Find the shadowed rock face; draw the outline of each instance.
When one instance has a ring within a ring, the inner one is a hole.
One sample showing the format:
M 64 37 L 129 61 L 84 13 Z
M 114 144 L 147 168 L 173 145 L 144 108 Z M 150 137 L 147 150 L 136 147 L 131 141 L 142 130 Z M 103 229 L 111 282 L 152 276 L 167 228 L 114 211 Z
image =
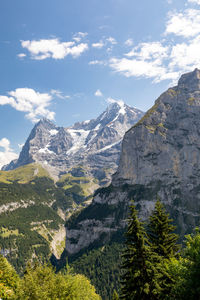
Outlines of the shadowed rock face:
M 37 123 L 31 132 L 21 152 L 18 160 L 12 162 L 2 169 L 9 170 L 34 162 L 40 163 L 53 177 L 57 178 L 65 173 L 72 171 L 76 166 L 77 174 L 84 169 L 87 176 L 91 176 L 97 178 L 102 185 L 110 181 L 112 175 L 116 170 L 118 165 L 122 139 L 126 131 L 142 117 L 144 113 L 137 109 L 128 106 L 122 102 L 111 104 L 98 118 L 75 124 L 71 127 L 67 128 L 59 127 L 55 126 L 51 121 L 44 119 Z
M 91 209 L 83 213 L 72 226 L 68 228 L 68 237 L 66 243 L 66 248 L 68 252 L 72 254 L 79 251 L 85 247 L 91 246 L 91 241 L 82 243 L 81 239 L 77 239 L 76 244 L 76 248 L 71 239 L 74 236 L 78 237 L 80 232 L 85 233 L 97 241 L 100 240 L 103 233 L 106 235 L 109 228 L 114 229 L 117 231 L 125 225 L 123 219 L 127 216 L 128 204 L 130 199 L 134 199 L 141 218 L 146 219 L 153 208 L 157 197 L 164 203 L 171 216 L 175 221 L 179 231 L 182 236 L 187 232 L 191 232 L 194 227 L 200 224 L 200 71 L 196 68 L 194 71 L 181 76 L 177 86 L 170 88 L 157 99 L 154 106 L 143 116 L 141 120 L 130 129 L 125 135 L 122 144 L 122 148 L 120 161 L 118 169 L 113 177 L 112 184 L 109 189 L 100 191 L 94 198 L 91 205 Z M 101 207 L 106 206 L 104 217 L 101 218 L 101 225 L 92 227 L 98 217 L 98 211 L 94 215 L 95 207 Z M 93 234 L 99 232 L 98 238 Z

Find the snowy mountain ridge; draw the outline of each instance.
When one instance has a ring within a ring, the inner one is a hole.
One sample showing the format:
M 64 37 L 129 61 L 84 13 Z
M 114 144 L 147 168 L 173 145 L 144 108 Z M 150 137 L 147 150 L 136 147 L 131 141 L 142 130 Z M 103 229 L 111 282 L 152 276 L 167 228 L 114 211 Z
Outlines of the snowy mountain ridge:
M 62 175 L 69 172 L 81 174 L 81 168 L 87 176 L 92 176 L 98 179 L 99 181 L 110 180 L 110 177 L 116 170 L 119 159 L 121 142 L 125 132 L 129 129 L 143 116 L 143 112 L 135 108 L 131 108 L 121 101 L 117 102 L 111 103 L 101 115 L 95 119 L 89 120 L 74 124 L 73 126 L 65 128 L 56 126 L 54 123 L 46 119 L 40 120 L 35 126 L 31 132 L 19 156 L 18 160 L 12 162 L 8 165 L 3 167 L 3 170 L 9 170 L 14 169 L 20 166 L 35 162 L 41 164 L 54 178 L 58 178 Z

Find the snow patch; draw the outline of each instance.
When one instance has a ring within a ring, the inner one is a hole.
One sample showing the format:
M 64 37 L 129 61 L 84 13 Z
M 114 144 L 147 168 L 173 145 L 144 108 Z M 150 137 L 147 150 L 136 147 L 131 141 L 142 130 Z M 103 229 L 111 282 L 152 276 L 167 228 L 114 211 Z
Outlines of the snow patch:
M 46 148 L 39 149 L 38 153 L 41 153 L 48 154 L 46 153 L 50 154 L 54 154 L 54 152 L 48 149 L 49 145 L 48 143 L 45 147 Z
M 88 136 L 90 132 L 90 130 L 86 130 L 80 129 L 81 130 L 68 129 L 68 131 L 73 139 L 73 146 L 65 153 L 68 154 L 73 154 L 79 151 L 81 148 L 86 147 L 85 143 L 86 139 Z
M 125 115 L 126 111 L 125 110 L 125 106 L 123 101 L 119 101 L 118 103 L 120 107 L 119 114 Z
M 93 130 L 97 130 L 95 131 L 99 130 L 99 129 L 101 126 L 100 122 Z
M 51 136 L 53 136 L 57 134 L 58 132 L 58 130 L 54 129 L 53 129 L 49 131 Z

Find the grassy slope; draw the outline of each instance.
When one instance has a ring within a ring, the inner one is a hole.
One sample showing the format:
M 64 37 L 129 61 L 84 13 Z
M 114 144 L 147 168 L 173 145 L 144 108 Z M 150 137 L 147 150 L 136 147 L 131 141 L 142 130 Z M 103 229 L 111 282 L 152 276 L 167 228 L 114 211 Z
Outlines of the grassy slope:
M 65 190 L 65 194 L 70 197 L 71 196 L 76 203 L 79 204 L 84 202 L 92 198 L 93 191 L 97 189 L 99 187 L 98 182 L 96 179 L 86 176 L 72 176 L 72 175 L 68 173 L 64 175 L 63 175 L 57 183 L 57 185 Z
M 30 164 L 18 168 L 14 170 L 8 171 L 0 171 L 0 182 L 5 183 L 12 184 L 13 182 L 17 182 L 22 184 L 27 183 L 36 178 L 45 177 L 50 178 L 50 177 L 49 173 L 38 164 Z

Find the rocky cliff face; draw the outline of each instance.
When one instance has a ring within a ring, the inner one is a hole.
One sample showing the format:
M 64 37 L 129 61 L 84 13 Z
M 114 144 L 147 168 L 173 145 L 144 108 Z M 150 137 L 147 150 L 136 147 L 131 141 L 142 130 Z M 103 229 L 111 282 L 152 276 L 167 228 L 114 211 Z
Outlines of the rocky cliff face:
M 82 176 L 81 172 L 84 168 L 87 176 L 91 176 L 96 178 L 103 184 L 109 181 L 111 174 L 116 171 L 120 153 L 122 139 L 125 132 L 143 116 L 143 112 L 130 107 L 119 101 L 110 105 L 97 119 L 89 120 L 81 123 L 77 123 L 68 128 L 58 127 L 45 118 L 35 125 L 21 152 L 18 160 L 9 164 L 3 170 L 9 170 L 34 162 L 40 163 L 56 179 L 65 173 L 70 172 L 75 176 Z
M 200 174 L 200 121 L 199 117 L 200 109 L 200 72 L 196 69 L 194 72 L 183 75 L 180 79 L 177 87 L 171 88 L 159 97 L 155 104 L 139 122 L 130 130 L 126 134 L 123 141 L 121 159 L 119 168 L 113 179 L 113 185 L 117 184 L 121 180 L 130 184 L 149 184 L 155 181 L 161 180 L 167 184 L 171 184 L 177 181 L 181 182 L 183 185 L 195 183 Z
M 191 232 L 194 227 L 200 224 L 200 117 L 200 71 L 196 68 L 193 72 L 182 75 L 177 86 L 169 89 L 158 98 L 153 106 L 138 123 L 133 126 L 124 136 L 119 167 L 113 178 L 111 186 L 101 190 L 97 193 L 90 207 L 77 218 L 73 223 L 68 225 L 67 233 L 66 250 L 71 254 L 77 253 L 84 248 L 101 240 L 102 243 L 111 238 L 107 233 L 110 230 L 117 232 L 125 226 L 124 218 L 127 214 L 128 204 L 131 198 L 135 200 L 141 218 L 146 219 L 153 207 L 157 197 L 164 203 L 177 224 L 179 232 L 183 235 L 187 232 Z M 99 219 L 98 213 L 104 206 L 104 214 L 101 215 L 100 224 L 95 221 Z M 79 236 L 79 233 L 87 237 L 83 242 Z M 73 244 L 73 238 L 77 240 Z

